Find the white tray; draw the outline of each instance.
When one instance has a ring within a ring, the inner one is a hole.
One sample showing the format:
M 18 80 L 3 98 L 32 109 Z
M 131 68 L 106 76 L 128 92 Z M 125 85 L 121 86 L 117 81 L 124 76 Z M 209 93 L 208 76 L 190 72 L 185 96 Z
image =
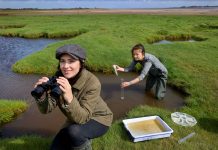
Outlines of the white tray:
M 123 120 L 123 123 L 125 127 L 130 134 L 132 138 L 133 142 L 136 142 L 148 140 L 161 138 L 170 137 L 170 136 L 173 132 L 173 130 L 158 116 L 147 116 L 149 117 L 144 117 L 128 119 Z

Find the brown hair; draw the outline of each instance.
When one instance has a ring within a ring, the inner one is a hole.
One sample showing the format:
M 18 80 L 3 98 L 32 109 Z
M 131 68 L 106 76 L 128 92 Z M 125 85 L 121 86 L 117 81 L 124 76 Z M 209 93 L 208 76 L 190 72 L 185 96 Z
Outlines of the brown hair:
M 145 49 L 143 45 L 139 43 L 140 44 L 137 44 L 134 46 L 133 47 L 131 50 L 131 51 L 133 55 L 133 51 L 136 50 L 141 49 L 143 54 L 145 53 Z

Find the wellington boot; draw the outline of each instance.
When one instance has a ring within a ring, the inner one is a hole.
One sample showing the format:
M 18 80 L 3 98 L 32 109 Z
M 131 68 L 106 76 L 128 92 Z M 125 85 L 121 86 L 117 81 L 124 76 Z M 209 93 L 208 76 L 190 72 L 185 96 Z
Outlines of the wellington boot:
M 70 149 L 75 150 L 92 150 L 91 141 L 92 140 L 87 140 L 86 142 L 81 145 L 76 147 L 73 147 Z

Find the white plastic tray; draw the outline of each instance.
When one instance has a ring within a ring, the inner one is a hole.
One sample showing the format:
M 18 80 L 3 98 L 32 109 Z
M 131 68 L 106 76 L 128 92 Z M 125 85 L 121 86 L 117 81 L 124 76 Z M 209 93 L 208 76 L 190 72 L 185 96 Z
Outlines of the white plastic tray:
M 128 119 L 123 120 L 123 123 L 125 127 L 130 134 L 132 138 L 133 142 L 136 142 L 148 140 L 161 138 L 170 137 L 170 136 L 173 132 L 173 130 L 158 116 L 147 116 L 149 117 L 144 117 Z M 151 129 L 157 125 L 157 127 L 154 131 L 154 129 Z M 158 127 L 160 127 L 160 130 L 158 130 Z M 138 125 L 138 127 L 133 125 Z M 149 127 L 153 127 L 151 128 Z

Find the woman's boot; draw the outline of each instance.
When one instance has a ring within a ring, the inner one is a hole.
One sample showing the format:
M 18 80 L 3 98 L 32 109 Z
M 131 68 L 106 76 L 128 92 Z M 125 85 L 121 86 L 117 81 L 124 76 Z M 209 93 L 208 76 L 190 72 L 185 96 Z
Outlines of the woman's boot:
M 91 141 L 92 140 L 87 140 L 86 142 L 81 145 L 76 147 L 72 147 L 72 150 L 92 150 Z

